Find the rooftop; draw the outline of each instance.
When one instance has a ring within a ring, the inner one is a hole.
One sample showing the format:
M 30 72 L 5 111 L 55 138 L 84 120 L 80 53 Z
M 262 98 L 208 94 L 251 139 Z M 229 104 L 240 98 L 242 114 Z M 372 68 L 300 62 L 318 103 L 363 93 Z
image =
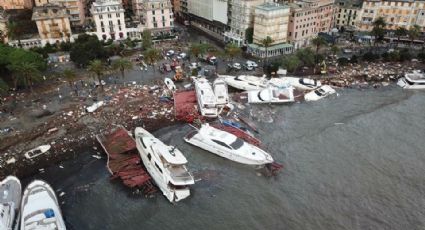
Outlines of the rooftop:
M 288 8 L 288 6 L 287 5 L 283 5 L 278 3 L 271 2 L 267 2 L 269 3 L 266 3 L 256 6 L 256 9 L 259 9 L 265 11 L 273 11 L 280 10 Z

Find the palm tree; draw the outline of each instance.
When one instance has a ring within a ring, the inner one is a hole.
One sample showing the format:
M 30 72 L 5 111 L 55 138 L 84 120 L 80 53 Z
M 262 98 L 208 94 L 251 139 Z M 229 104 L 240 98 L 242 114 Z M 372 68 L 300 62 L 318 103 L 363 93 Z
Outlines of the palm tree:
M 371 32 L 374 37 L 375 37 L 374 43 L 376 46 L 377 42 L 380 42 L 384 40 L 385 31 L 386 23 L 384 18 L 382 17 L 378 17 L 373 23 L 373 28 Z
M 77 76 L 75 72 L 71 69 L 67 68 L 63 70 L 62 75 L 68 82 L 71 89 L 72 91 L 73 87 L 73 83 L 75 80 Z M 77 90 L 75 89 L 76 94 L 78 94 Z
M 225 50 L 225 54 L 230 57 L 233 62 L 233 58 L 239 55 L 240 55 L 242 50 L 236 45 L 232 43 L 230 43 L 226 45 Z
M 148 64 L 153 65 L 154 69 L 154 73 L 155 71 L 155 63 L 160 60 L 161 60 L 162 57 L 160 52 L 159 50 L 154 48 L 151 48 L 147 50 L 144 52 L 145 61 L 146 60 Z
M 27 87 L 29 86 L 31 93 L 33 92 L 32 85 L 34 79 L 40 76 L 40 72 L 38 69 L 36 64 L 31 62 L 23 62 L 18 65 L 12 67 L 12 69 L 16 72 L 18 77 L 21 77 L 24 83 Z
M 22 32 L 19 24 L 17 23 L 12 21 L 7 23 L 7 37 L 11 40 L 18 40 L 18 46 L 21 47 L 22 47 L 20 39 L 21 33 Z
M 418 38 L 420 34 L 421 28 L 416 24 L 412 26 L 411 26 L 409 30 L 408 31 L 408 35 L 411 41 L 411 45 L 413 44 L 414 40 Z
M 269 36 L 266 37 L 266 38 L 261 41 L 261 44 L 264 48 L 265 46 L 265 63 L 267 69 L 268 67 L 268 47 L 270 47 L 270 45 L 275 41 Z
M 125 71 L 133 69 L 133 65 L 132 62 L 126 59 L 121 58 L 113 62 L 112 67 L 115 71 L 116 70 L 120 71 L 121 74 L 123 79 L 125 78 Z
M 326 46 L 327 44 L 326 40 L 322 37 L 320 36 L 318 36 L 311 40 L 312 43 L 316 48 L 315 66 L 314 71 L 315 72 L 316 65 L 318 65 L 319 59 L 319 53 L 320 49 L 322 46 Z
M 406 28 L 402 27 L 398 27 L 395 32 L 395 34 L 397 37 L 397 46 L 399 45 L 400 41 L 400 37 L 405 36 L 406 36 L 408 31 L 407 30 Z
M 106 71 L 106 67 L 105 66 L 100 60 L 96 59 L 96 60 L 91 61 L 88 66 L 88 71 L 95 75 L 97 78 L 98 82 L 101 87 L 102 91 L 104 90 L 102 82 L 102 79 Z

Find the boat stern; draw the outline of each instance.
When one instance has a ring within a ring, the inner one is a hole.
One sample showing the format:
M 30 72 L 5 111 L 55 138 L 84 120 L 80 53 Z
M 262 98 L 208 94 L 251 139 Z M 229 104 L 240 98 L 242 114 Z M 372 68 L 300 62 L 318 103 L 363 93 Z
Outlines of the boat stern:
M 407 84 L 405 78 L 401 78 L 397 81 L 397 85 L 403 88 L 406 88 Z
M 185 199 L 190 196 L 190 191 L 189 187 L 184 187 L 186 188 L 182 188 L 174 190 L 174 197 L 173 201 L 176 202 L 180 201 L 184 199 Z

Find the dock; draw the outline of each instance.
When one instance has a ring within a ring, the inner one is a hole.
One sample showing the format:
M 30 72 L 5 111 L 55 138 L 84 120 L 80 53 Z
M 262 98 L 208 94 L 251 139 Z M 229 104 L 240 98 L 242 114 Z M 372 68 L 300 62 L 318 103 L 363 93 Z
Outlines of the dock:
M 154 187 L 150 176 L 145 169 L 142 162 L 137 149 L 135 140 L 124 127 L 120 126 L 105 134 L 97 135 L 96 138 L 108 156 L 107 165 L 108 170 L 111 174 L 112 179 L 120 178 L 126 187 L 135 188 L 141 188 L 145 195 L 148 195 L 156 192 L 156 188 Z

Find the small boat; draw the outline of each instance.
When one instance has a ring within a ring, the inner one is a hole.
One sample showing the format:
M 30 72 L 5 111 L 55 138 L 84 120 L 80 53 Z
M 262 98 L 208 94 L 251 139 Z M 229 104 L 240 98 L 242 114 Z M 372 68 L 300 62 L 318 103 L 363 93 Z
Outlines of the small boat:
M 234 135 L 224 131 L 215 128 L 207 124 L 203 124 L 200 129 L 191 132 L 183 138 L 184 140 L 189 143 L 196 146 L 220 156 L 239 163 L 250 165 L 263 165 L 274 162 L 270 154 L 259 148 L 242 140 Z
M 404 89 L 425 89 L 425 74 L 417 71 L 416 71 L 412 73 L 406 73 L 404 77 L 399 79 L 397 83 L 397 85 L 398 85 Z
M 104 105 L 104 102 L 103 101 L 100 101 L 96 102 L 92 105 L 86 108 L 86 111 L 90 113 L 91 113 L 95 111 L 99 108 Z
M 279 80 L 288 83 L 298 90 L 312 90 L 316 89 L 321 86 L 321 82 L 317 80 L 306 78 L 287 77 L 283 77 L 278 80 L 272 79 L 271 78 L 270 83 L 273 83 L 273 81 L 278 81 L 279 83 Z
M 257 127 L 254 123 L 244 116 L 242 115 L 238 115 L 238 119 L 244 123 L 252 130 L 257 133 L 259 132 Z
M 233 76 L 221 75 L 223 76 L 218 76 L 220 77 L 230 86 L 234 87 L 234 88 L 247 91 L 248 90 L 257 90 L 262 89 L 267 87 L 268 83 L 268 82 L 264 77 L 262 78 L 254 76 L 244 75 L 237 76 Z
M 15 221 L 16 214 L 18 214 L 21 200 L 21 184 L 19 179 L 13 176 L 7 176 L 4 180 L 0 182 L 0 229 L 8 230 L 12 230 L 14 225 Z
M 324 98 L 332 94 L 336 93 L 336 91 L 334 89 L 327 85 L 324 85 L 319 88 L 313 91 L 306 94 L 305 95 L 304 97 L 306 101 L 316 101 L 320 99 Z
M 223 125 L 235 128 L 241 130 L 245 132 L 247 132 L 247 130 L 244 126 L 237 122 L 229 120 L 220 119 L 220 121 Z
M 28 185 L 24 191 L 22 199 L 21 207 L 21 211 L 20 230 L 46 229 L 49 230 L 65 230 L 66 228 L 59 205 L 57 198 L 54 191 L 49 184 L 43 181 L 39 180 L 35 180 Z
M 164 81 L 165 84 L 169 90 L 173 92 L 176 91 L 177 88 L 176 87 L 173 81 L 169 78 L 165 78 Z
M 42 145 L 28 151 L 23 155 L 28 159 L 31 159 L 39 156 L 45 153 L 50 150 L 51 146 L 52 145 L 46 144 L 48 145 Z
M 248 102 L 252 104 L 278 103 L 287 103 L 294 102 L 294 95 L 292 86 L 283 88 L 279 87 L 272 87 L 270 86 L 265 89 L 248 91 Z
M 192 174 L 186 169 L 187 160 L 181 152 L 175 147 L 166 145 L 143 128 L 137 127 L 135 130 L 136 145 L 143 162 L 146 168 L 165 197 L 171 202 L 177 202 L 190 196 L 190 192 L 189 185 L 193 185 L 195 183 Z
M 214 94 L 216 95 L 217 101 L 217 105 L 222 106 L 223 106 L 229 103 L 229 97 L 227 85 L 223 79 L 217 78 L 213 83 Z
M 207 79 L 203 78 L 194 78 L 196 77 L 192 78 L 194 82 L 199 110 L 202 116 L 213 118 L 216 118 L 218 115 L 217 100 L 213 90 Z

